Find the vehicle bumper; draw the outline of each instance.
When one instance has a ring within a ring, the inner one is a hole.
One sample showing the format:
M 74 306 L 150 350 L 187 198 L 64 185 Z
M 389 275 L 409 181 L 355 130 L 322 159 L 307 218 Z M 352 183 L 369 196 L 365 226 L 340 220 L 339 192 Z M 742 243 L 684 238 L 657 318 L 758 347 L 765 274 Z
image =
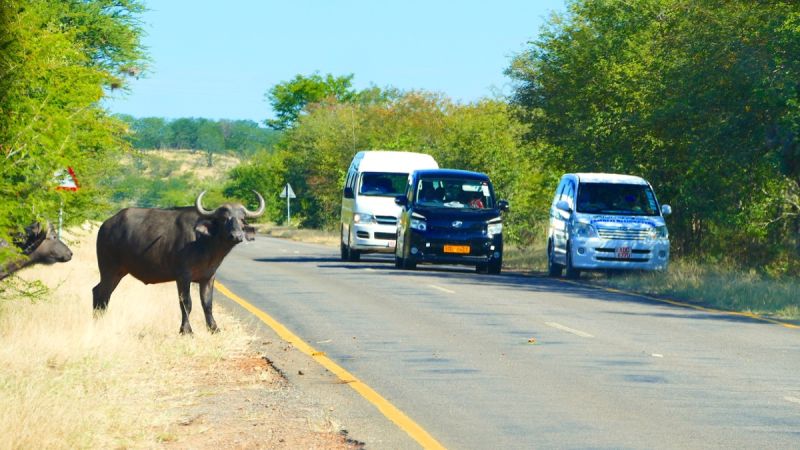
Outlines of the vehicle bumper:
M 649 241 L 638 241 L 616 240 L 597 238 L 589 238 L 587 239 L 574 239 L 570 248 L 573 268 L 586 270 L 597 269 L 663 270 L 667 268 L 669 260 L 669 239 L 660 239 Z M 616 249 L 621 247 L 630 247 L 631 251 L 630 258 L 617 258 Z
M 412 229 L 408 257 L 411 261 L 424 263 L 445 264 L 476 265 L 485 264 L 502 259 L 503 249 L 502 234 L 490 238 L 485 236 L 430 236 Z M 445 245 L 460 246 L 469 246 L 470 250 L 469 254 L 449 253 L 444 251 Z
M 377 253 L 394 253 L 396 242 L 396 234 L 397 230 L 396 225 L 370 224 L 355 224 L 353 227 L 353 239 L 351 242 L 351 248 L 363 252 L 368 253 L 372 252 Z

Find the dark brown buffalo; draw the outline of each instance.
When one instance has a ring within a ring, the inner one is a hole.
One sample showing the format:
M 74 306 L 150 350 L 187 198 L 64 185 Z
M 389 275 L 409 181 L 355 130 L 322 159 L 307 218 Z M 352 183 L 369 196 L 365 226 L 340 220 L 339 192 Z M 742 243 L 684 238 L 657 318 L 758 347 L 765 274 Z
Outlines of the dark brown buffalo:
M 45 228 L 37 222 L 25 228 L 25 233 L 14 240 L 14 244 L 21 250 L 21 256 L 0 267 L 0 279 L 5 278 L 11 274 L 25 267 L 36 264 L 44 264 L 48 265 L 68 261 L 72 258 L 72 251 L 59 239 L 49 222 Z M 0 246 L 7 246 L 6 241 L 0 241 Z
M 266 205 L 263 198 L 258 192 L 259 208 L 254 212 L 248 211 L 242 204 L 226 202 L 211 212 L 202 207 L 203 190 L 196 199 L 195 206 L 169 209 L 141 208 L 126 208 L 104 222 L 99 229 L 97 241 L 97 257 L 101 280 L 93 289 L 93 304 L 96 315 L 106 309 L 111 295 L 122 278 L 130 274 L 146 284 L 176 281 L 181 309 L 182 319 L 180 330 L 181 334 L 193 332 L 188 319 L 192 308 L 190 293 L 190 282 L 199 282 L 201 301 L 207 326 L 210 331 L 217 332 L 218 328 L 212 314 L 213 284 L 216 270 L 233 247 L 245 239 L 254 240 L 255 230 L 246 224 L 245 219 L 257 217 L 263 214 Z

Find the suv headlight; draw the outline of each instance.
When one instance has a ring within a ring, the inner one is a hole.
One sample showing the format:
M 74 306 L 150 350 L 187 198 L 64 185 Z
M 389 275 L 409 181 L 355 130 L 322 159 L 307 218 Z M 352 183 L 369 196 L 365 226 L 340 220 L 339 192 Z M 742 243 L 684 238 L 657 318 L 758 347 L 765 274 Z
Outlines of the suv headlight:
M 426 218 L 416 213 L 412 213 L 410 220 L 410 228 L 415 230 L 422 231 L 426 231 L 427 227 Z
M 591 224 L 579 222 L 575 222 L 573 226 L 573 232 L 576 237 L 585 238 L 599 237 L 599 236 L 595 228 Z
M 354 223 L 359 224 L 373 224 L 377 223 L 374 215 L 362 213 L 355 213 L 353 217 Z
M 502 222 L 496 222 L 492 223 L 488 223 L 487 228 L 487 234 L 489 237 L 493 237 L 493 236 L 502 234 L 503 226 Z
M 654 227 L 649 230 L 648 234 L 651 239 L 664 239 L 668 238 L 668 233 L 667 226 L 660 226 Z

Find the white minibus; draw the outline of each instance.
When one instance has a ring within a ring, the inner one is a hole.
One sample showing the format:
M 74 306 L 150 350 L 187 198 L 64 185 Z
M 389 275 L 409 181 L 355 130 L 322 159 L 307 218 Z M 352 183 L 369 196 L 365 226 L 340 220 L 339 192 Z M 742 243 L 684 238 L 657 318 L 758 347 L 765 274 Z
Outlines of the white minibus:
M 424 169 L 435 169 L 439 166 L 432 156 L 420 153 L 395 151 L 361 151 L 356 154 L 349 167 L 344 185 L 341 210 L 341 236 L 340 243 L 342 260 L 359 261 L 361 253 L 394 253 L 396 243 L 397 223 L 402 208 L 395 203 L 395 197 L 402 195 L 406 192 L 409 174 L 415 170 Z

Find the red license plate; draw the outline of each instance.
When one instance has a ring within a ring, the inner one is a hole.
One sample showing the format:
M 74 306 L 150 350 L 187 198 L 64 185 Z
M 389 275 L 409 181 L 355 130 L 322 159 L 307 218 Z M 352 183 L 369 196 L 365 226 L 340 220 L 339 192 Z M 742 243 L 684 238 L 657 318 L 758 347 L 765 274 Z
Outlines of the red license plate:
M 618 247 L 615 252 L 617 260 L 618 259 L 630 259 L 631 255 L 631 247 Z

